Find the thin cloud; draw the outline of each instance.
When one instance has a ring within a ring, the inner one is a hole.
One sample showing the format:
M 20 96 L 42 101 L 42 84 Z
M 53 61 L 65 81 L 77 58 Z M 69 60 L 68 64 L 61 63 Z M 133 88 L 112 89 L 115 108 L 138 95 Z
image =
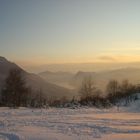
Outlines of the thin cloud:
M 116 61 L 116 58 L 115 58 L 111 56 L 101 56 L 97 58 L 98 60 L 105 61 Z

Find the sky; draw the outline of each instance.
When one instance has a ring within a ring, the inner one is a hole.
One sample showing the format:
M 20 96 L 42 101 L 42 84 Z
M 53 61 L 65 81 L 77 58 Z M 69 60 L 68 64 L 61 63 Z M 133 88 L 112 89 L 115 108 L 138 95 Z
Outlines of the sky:
M 60 63 L 81 63 L 104 62 L 127 62 L 140 61 L 140 0 L 0 0 L 0 55 L 8 58 L 9 59 L 22 65 L 38 65 Z

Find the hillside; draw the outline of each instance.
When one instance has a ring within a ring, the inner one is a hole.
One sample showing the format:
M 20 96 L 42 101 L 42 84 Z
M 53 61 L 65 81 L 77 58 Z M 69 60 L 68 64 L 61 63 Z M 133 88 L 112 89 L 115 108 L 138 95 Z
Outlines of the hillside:
M 9 61 L 5 58 L 4 57 L 0 57 L 0 89 L 4 83 L 4 81 L 8 74 L 9 70 L 13 69 L 17 68 L 15 69 L 20 69 L 22 71 L 26 81 L 27 85 L 31 87 L 34 90 L 40 90 L 40 88 L 43 92 L 44 93 L 49 97 L 59 97 L 57 98 L 65 96 L 69 98 L 73 97 L 72 96 L 72 95 L 71 91 L 67 89 L 48 82 L 47 82 L 37 75 L 29 73 L 24 70 L 14 63 L 13 63 Z

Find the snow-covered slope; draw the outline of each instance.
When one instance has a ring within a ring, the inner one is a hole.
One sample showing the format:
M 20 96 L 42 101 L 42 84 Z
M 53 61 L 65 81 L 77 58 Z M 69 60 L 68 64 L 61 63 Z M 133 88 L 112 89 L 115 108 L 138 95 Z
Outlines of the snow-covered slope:
M 16 109 L 0 108 L 0 140 L 57 140 L 139 140 L 140 136 L 140 113 L 125 112 L 119 111 L 115 108 L 107 110 L 101 110 L 93 108 L 82 108 L 71 110 L 73 109 L 57 109 L 53 108 L 47 109 L 30 109 L 24 108 Z
M 133 102 L 128 106 L 123 109 L 129 112 L 140 112 L 140 100 L 136 100 L 138 101 Z

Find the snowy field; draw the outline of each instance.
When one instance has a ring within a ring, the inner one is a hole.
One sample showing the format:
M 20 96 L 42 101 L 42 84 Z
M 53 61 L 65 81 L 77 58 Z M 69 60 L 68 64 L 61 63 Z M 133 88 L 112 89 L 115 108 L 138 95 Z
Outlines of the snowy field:
M 117 110 L 116 108 L 108 110 L 102 110 L 90 108 L 70 109 L 58 109 L 54 108 L 46 109 L 40 110 L 42 109 L 30 109 L 24 108 L 16 109 L 0 108 L 0 140 L 140 140 L 140 113 L 136 112 L 128 111 L 124 109 Z

